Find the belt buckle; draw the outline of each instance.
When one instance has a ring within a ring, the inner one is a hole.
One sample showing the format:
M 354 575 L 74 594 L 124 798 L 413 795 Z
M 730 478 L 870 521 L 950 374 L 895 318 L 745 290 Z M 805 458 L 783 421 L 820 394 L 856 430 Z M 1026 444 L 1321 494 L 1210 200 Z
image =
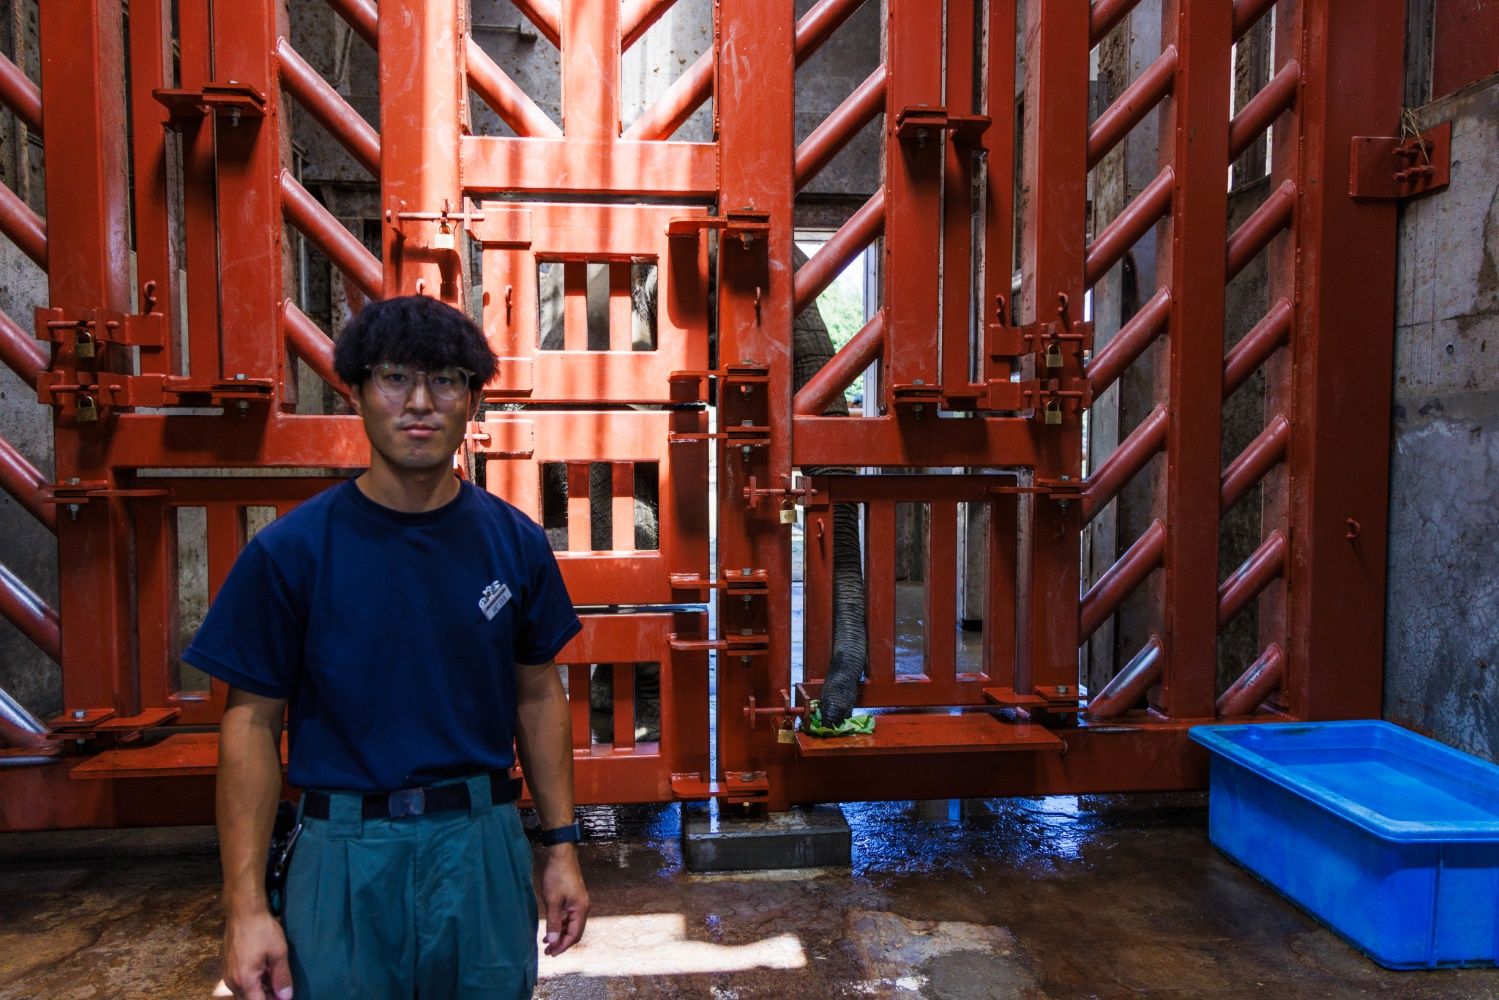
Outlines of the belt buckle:
M 418 787 L 394 791 L 389 794 L 388 801 L 388 817 L 394 819 L 423 815 L 425 811 L 425 792 L 423 788 Z

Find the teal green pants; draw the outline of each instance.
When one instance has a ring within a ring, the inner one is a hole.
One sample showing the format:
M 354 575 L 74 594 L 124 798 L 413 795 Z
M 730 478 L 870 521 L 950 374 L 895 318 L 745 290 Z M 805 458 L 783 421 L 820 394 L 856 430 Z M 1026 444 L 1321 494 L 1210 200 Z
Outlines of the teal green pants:
M 531 851 L 513 804 L 491 805 L 488 777 L 466 778 L 471 798 L 470 809 L 397 819 L 363 820 L 358 795 L 333 794 L 328 820 L 306 818 L 288 870 L 284 921 L 297 1000 L 446 1000 L 450 998 L 523 998 L 532 996 L 537 974 L 537 908 L 531 880 Z

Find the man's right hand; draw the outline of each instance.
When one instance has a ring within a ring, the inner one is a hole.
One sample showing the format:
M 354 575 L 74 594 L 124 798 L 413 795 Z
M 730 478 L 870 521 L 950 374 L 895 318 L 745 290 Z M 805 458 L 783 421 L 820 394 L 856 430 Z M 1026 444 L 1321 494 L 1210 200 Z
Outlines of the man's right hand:
M 293 992 L 286 939 L 280 923 L 268 912 L 227 918 L 225 928 L 223 958 L 225 984 L 238 1000 L 291 1000 Z

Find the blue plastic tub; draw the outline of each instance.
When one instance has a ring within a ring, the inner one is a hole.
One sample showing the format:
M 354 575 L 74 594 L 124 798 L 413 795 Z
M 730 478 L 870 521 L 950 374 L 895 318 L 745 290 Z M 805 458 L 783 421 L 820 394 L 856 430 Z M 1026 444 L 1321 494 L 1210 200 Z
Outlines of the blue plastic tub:
M 1380 964 L 1395 969 L 1494 964 L 1499 960 L 1499 767 L 1382 721 L 1194 727 L 1189 736 L 1211 751 L 1209 837 L 1217 847 L 1319 918 Z

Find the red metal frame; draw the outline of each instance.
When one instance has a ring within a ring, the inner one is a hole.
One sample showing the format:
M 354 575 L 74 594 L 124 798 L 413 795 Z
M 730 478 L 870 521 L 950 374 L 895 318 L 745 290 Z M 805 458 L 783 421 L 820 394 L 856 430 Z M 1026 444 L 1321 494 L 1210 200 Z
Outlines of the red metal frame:
M 36 316 L 40 344 L 0 316 L 0 355 L 56 412 L 57 482 L 0 442 L 0 484 L 58 536 L 62 599 L 55 610 L 0 571 L 0 610 L 62 665 L 65 712 L 54 720 L 53 765 L 0 769 L 0 829 L 204 820 L 213 734 L 150 732 L 216 722 L 223 691 L 181 692 L 174 680 L 178 507 L 206 507 L 211 590 L 243 544 L 246 506 L 286 508 L 328 482 L 321 476 L 235 475 L 237 469 L 351 470 L 368 459 L 355 417 L 295 414 L 294 357 L 332 383 L 330 340 L 287 295 L 283 221 L 316 245 L 362 296 L 416 292 L 468 303 L 465 240 L 480 244 L 484 327 L 503 363 L 485 399 L 517 406 L 475 423 L 467 446 L 490 488 L 539 518 L 542 465 L 568 464 L 570 543 L 560 561 L 586 627 L 559 659 L 569 670 L 581 802 L 717 797 L 782 806 L 794 801 L 1193 787 L 1204 773 L 1183 732 L 1196 719 L 1366 716 L 1379 712 L 1387 438 L 1369 431 L 1388 406 L 1394 202 L 1346 194 L 1383 186 L 1350 160 L 1350 137 L 1396 136 L 1402 6 L 1397 0 L 1166 2 L 1162 55 L 1090 124 L 1088 55 L 1137 5 L 1130 0 L 1025 0 L 1023 110 L 1015 102 L 1017 0 L 887 0 L 884 61 L 798 148 L 793 140 L 794 70 L 861 6 L 861 0 L 819 0 L 798 23 L 791 0 L 719 0 L 712 45 L 629 130 L 620 129 L 619 56 L 667 12 L 672 0 L 526 0 L 516 5 L 562 53 L 562 122 L 551 121 L 466 31 L 457 0 L 328 0 L 380 56 L 380 122 L 366 123 L 291 47 L 278 0 L 246 0 L 228 20 L 188 3 L 173 28 L 163 0 L 129 5 L 131 144 L 117 113 L 126 92 L 117 3 L 43 4 L 41 87 L 0 60 L 0 100 L 46 138 L 47 218 L 0 187 L 0 231 L 49 271 L 49 305 Z M 777 738 L 824 676 L 831 648 L 832 503 L 862 505 L 871 656 L 861 704 L 887 712 L 873 737 L 838 744 Z M 378 259 L 285 168 L 286 93 L 379 180 L 383 239 Z M 882 115 L 880 189 L 799 273 L 790 266 L 795 196 L 867 123 Z M 880 311 L 793 401 L 791 320 L 879 240 Z M 1161 120 L 1161 174 L 1117 218 L 1085 239 L 1087 175 L 1149 115 Z M 921 663 L 895 670 L 894 510 L 902 502 L 931 508 Z M 1081 424 L 1091 402 L 1158 343 L 1158 406 L 1084 479 Z M 1156 226 L 1160 286 L 1110 343 L 1093 353 L 1086 292 Z M 988 510 L 982 669 L 958 673 L 954 629 L 960 503 Z M 1080 530 L 1139 476 L 1151 484 L 1153 522 L 1085 593 L 1080 593 Z M 1080 691 L 1076 649 L 1137 590 L 1150 604 L 1152 638 L 1103 692 Z M 1274 8 L 1278 65 L 1267 86 L 1229 120 L 1230 46 Z M 1274 175 L 1264 204 L 1229 234 L 1223 170 L 1273 124 Z M 1272 307 L 1225 358 L 1223 287 L 1259 253 L 1268 254 Z M 1262 485 L 1262 546 L 1227 580 L 1218 579 L 1218 518 Z M 1221 455 L 1222 404 L 1259 369 L 1266 373 L 1265 428 L 1239 456 Z M 1216 689 L 1218 632 L 1254 604 L 1264 653 L 1227 692 Z M 629 269 L 640 261 L 658 265 L 656 349 L 630 350 Z M 538 261 L 563 262 L 565 349 L 538 350 Z M 585 264 L 611 266 L 610 350 L 584 350 Z M 633 552 L 633 465 L 657 465 L 660 548 Z M 661 664 L 661 739 L 636 743 L 630 682 L 639 663 Z M 613 547 L 591 550 L 587 463 L 612 463 Z M 616 680 L 614 742 L 591 742 L 585 665 Z M 804 520 L 806 605 L 803 661 L 791 661 L 793 512 Z M 872 363 L 879 367 L 866 416 L 823 417 L 825 406 Z M 516 136 L 469 135 L 464 112 L 470 91 L 494 107 Z M 670 138 L 712 96 L 712 141 Z M 850 466 L 892 474 L 792 479 L 805 466 Z M 680 605 L 718 601 L 718 632 Z M 214 478 L 143 474 L 162 469 L 231 470 Z M 709 565 L 709 503 L 716 504 L 717 562 Z M 125 286 L 132 231 L 141 287 Z M 146 806 L 136 789 L 172 794 Z

